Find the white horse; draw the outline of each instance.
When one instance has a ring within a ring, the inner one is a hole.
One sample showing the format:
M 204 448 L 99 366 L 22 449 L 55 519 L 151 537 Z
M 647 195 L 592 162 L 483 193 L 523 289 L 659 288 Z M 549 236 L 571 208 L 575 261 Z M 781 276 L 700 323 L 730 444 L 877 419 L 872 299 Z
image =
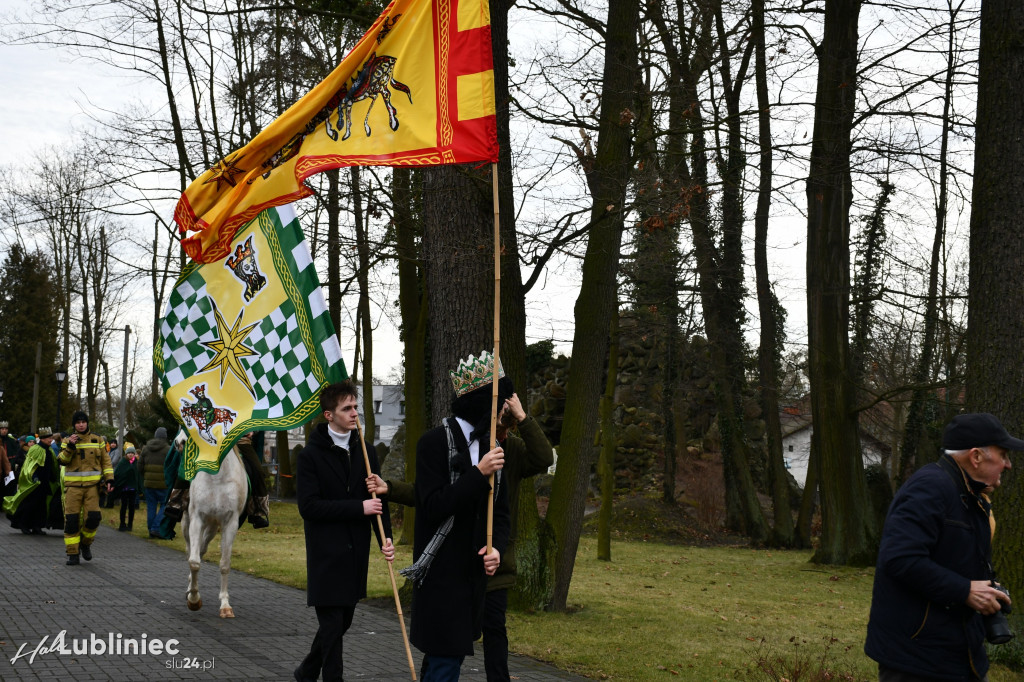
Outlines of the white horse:
M 247 488 L 247 478 L 240 454 L 233 448 L 223 460 L 216 475 L 200 471 L 190 485 L 189 500 L 183 513 L 182 526 L 190 571 L 190 575 L 186 598 L 188 608 L 194 611 L 202 608 L 202 601 L 198 589 L 198 574 L 202 558 L 216 533 L 221 532 L 221 556 L 219 565 L 221 574 L 220 605 L 220 618 L 234 618 L 234 612 L 229 603 L 228 584 L 232 547 L 239 525 L 239 519 L 246 504 Z

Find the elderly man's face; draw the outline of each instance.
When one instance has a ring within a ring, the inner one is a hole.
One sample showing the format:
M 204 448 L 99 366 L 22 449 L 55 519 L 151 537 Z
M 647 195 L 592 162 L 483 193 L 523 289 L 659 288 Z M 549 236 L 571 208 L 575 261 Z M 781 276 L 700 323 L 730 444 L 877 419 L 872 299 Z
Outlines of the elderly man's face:
M 1009 455 L 1009 451 L 1003 448 L 994 445 L 976 449 L 983 453 L 981 460 L 977 465 L 974 476 L 977 480 L 986 484 L 993 489 L 1001 485 L 1001 474 L 1012 466 Z

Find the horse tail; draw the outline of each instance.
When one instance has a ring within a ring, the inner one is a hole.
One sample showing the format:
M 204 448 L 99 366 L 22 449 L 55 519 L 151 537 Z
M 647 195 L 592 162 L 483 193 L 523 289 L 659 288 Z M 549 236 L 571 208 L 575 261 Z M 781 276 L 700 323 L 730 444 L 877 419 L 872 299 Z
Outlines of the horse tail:
M 398 81 L 393 77 L 390 80 L 390 84 L 393 89 L 406 93 L 408 97 L 411 105 L 412 103 L 411 91 L 408 86 Z

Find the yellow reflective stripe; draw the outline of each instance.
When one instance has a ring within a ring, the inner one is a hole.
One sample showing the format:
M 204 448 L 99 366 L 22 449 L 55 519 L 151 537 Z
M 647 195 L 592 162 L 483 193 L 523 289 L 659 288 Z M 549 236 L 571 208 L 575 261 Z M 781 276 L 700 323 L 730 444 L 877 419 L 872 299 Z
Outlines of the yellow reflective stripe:
M 78 442 L 80 443 L 75 444 L 76 449 L 97 449 L 103 447 L 104 444 L 102 443 Z
M 77 534 L 73 536 L 65 536 L 64 541 L 66 546 L 71 546 L 78 545 L 80 541 L 79 535 Z
M 100 480 L 100 475 L 98 474 L 91 476 L 85 476 L 70 478 L 71 479 L 66 478 L 65 483 L 67 485 L 72 485 L 76 486 L 97 484 Z
M 106 468 L 102 470 L 104 475 L 110 474 L 109 475 L 113 476 L 113 468 Z
M 97 529 L 90 530 L 84 527 L 81 532 L 82 538 L 87 539 L 94 538 L 96 534 Z

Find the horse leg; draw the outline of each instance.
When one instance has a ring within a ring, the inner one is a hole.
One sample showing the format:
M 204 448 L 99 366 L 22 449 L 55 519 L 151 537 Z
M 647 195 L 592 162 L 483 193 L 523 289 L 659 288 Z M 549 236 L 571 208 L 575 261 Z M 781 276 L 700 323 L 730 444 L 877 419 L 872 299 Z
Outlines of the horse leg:
M 370 99 L 370 104 L 367 111 L 366 115 L 364 119 L 364 130 L 368 138 L 371 134 L 371 128 L 369 124 L 369 117 L 376 100 L 376 95 L 373 95 Z
M 202 601 L 198 589 L 198 572 L 201 564 L 200 537 L 201 530 L 199 517 L 190 515 L 186 509 L 182 522 L 182 527 L 186 545 L 186 552 L 190 569 L 190 575 L 186 598 L 187 605 L 189 610 L 196 611 L 202 608 Z
M 342 137 L 342 141 L 349 139 L 351 131 L 351 117 L 352 101 L 347 101 L 340 106 L 339 107 L 339 123 L 338 127 L 342 128 L 342 119 L 344 123 L 344 129 L 345 131 Z
M 235 618 L 233 610 L 229 603 L 228 582 L 231 568 L 230 567 L 233 542 L 238 529 L 237 522 L 229 522 L 222 523 L 221 534 L 221 555 L 219 567 L 221 576 L 220 601 L 220 610 L 219 614 L 221 618 Z
M 391 96 L 386 86 L 381 94 L 389 116 L 389 123 L 390 127 L 393 131 L 397 131 L 399 124 L 397 116 L 397 111 L 391 101 Z
M 324 122 L 326 133 L 332 141 L 337 142 L 339 135 L 337 131 L 332 127 L 330 119 L 330 115 L 329 113 Z M 340 122 L 339 125 L 340 128 Z

